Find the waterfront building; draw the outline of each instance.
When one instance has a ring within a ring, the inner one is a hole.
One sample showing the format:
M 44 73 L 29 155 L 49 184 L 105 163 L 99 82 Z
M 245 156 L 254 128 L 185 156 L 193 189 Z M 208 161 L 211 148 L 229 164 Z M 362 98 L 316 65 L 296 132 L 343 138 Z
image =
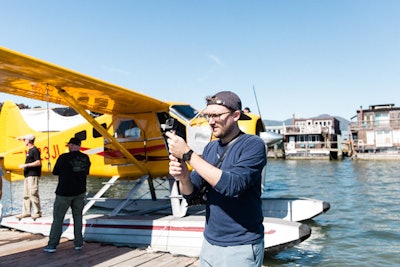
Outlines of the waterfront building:
M 368 109 L 363 109 L 361 106 L 357 113 L 352 119 L 356 119 L 356 122 L 351 121 L 349 125 L 350 141 L 352 150 L 351 154 L 354 158 L 365 159 L 400 159 L 400 107 L 397 107 L 393 104 L 382 104 L 378 105 L 370 105 Z
M 266 127 L 267 130 L 273 131 L 283 135 L 283 143 L 269 152 L 269 157 L 280 157 L 280 155 L 287 159 L 337 159 L 341 157 L 340 140 L 341 131 L 340 128 L 340 121 L 331 116 L 326 116 L 310 118 L 296 118 L 293 116 L 291 125 L 286 125 Z

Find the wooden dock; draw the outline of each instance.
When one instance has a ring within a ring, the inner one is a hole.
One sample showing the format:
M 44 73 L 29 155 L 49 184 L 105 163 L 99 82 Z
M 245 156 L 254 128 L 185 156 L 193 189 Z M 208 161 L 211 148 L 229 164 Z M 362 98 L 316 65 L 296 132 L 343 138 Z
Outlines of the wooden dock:
M 98 243 L 85 243 L 82 251 L 75 251 L 73 241 L 62 238 L 56 252 L 54 253 L 47 253 L 42 250 L 47 245 L 48 237 L 41 235 L 21 232 L 0 227 L 0 266 L 16 266 L 20 267 L 45 266 L 51 267 L 56 266 L 65 266 L 84 267 L 88 266 L 103 267 L 125 267 L 134 266 L 147 267 L 162 266 L 181 267 L 186 266 L 195 267 L 199 266 L 198 258 L 194 258 L 161 252 L 152 252 L 144 248 L 119 247 L 110 245 L 105 245 Z

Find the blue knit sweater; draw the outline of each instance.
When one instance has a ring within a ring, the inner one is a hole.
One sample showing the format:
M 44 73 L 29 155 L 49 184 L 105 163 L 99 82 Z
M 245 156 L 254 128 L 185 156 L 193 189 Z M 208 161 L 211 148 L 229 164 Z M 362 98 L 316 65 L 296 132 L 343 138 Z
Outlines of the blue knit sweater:
M 264 237 L 263 216 L 262 212 L 261 193 L 262 170 L 266 163 L 266 148 L 262 139 L 255 135 L 242 134 L 230 147 L 220 167 L 223 171 L 221 178 L 214 188 L 207 184 L 206 221 L 204 236 L 209 243 L 220 246 L 231 246 L 254 243 Z M 205 148 L 203 154 L 203 158 L 208 162 L 215 165 L 225 149 L 226 145 L 222 145 L 219 140 L 209 143 Z M 191 181 L 195 185 L 195 189 L 192 194 L 184 197 L 188 198 L 195 194 L 204 179 L 194 170 L 191 174 Z

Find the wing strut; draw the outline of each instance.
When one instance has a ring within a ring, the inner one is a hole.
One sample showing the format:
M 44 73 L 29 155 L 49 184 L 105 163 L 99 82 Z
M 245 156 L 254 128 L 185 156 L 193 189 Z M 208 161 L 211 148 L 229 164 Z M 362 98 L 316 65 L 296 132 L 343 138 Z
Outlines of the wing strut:
M 47 136 L 48 148 L 50 148 L 50 117 L 49 100 L 49 89 L 47 84 L 46 89 L 46 99 L 47 117 Z M 51 171 L 51 167 L 50 156 L 48 159 L 48 170 L 49 172 Z
M 143 175 L 148 174 L 149 170 L 143 165 L 138 161 L 134 157 L 131 153 L 116 140 L 113 136 L 109 134 L 107 130 L 102 127 L 95 119 L 86 112 L 86 110 L 81 107 L 74 98 L 69 95 L 66 91 L 61 88 L 56 87 L 59 93 L 69 105 L 77 111 L 81 115 L 90 123 L 92 124 L 94 128 L 106 138 L 129 160 L 135 164 L 137 168 L 141 170 Z

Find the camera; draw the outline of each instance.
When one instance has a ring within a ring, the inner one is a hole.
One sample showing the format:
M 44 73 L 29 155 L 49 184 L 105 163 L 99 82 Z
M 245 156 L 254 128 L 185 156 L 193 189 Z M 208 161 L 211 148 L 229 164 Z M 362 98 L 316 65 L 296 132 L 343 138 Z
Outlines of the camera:
M 175 132 L 175 134 L 181 137 L 186 140 L 185 128 L 186 127 L 177 120 L 171 117 L 170 117 L 165 120 L 165 124 L 162 125 L 162 132 L 165 137 L 165 133 L 169 131 L 171 132 Z
M 177 123 L 175 119 L 173 118 L 168 118 L 165 123 L 164 131 L 163 131 L 164 133 L 168 131 L 176 131 L 177 127 Z

